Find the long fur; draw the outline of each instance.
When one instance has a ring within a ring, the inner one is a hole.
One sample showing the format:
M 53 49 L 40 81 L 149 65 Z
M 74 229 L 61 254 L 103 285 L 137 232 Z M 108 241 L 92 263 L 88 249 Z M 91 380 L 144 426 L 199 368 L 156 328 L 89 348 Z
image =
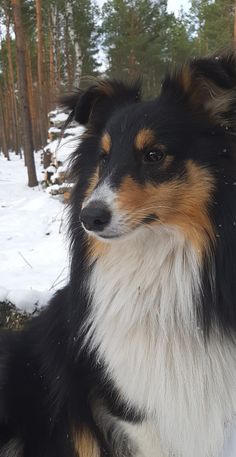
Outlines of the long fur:
M 86 131 L 72 158 L 71 175 L 75 183 L 70 203 L 71 273 L 67 287 L 57 293 L 45 311 L 35 318 L 20 332 L 2 332 L 0 351 L 0 457 L 221 457 L 236 414 L 236 202 L 235 122 L 236 80 L 236 58 L 233 54 L 191 61 L 166 78 L 159 97 L 151 101 L 141 101 L 140 83 L 130 86 L 118 81 L 101 81 L 84 91 L 62 99 L 71 111 L 70 117 L 85 125 Z
M 152 448 L 150 434 L 159 435 L 168 456 L 172 449 L 177 455 L 195 457 L 217 455 L 217 450 L 222 448 L 224 441 L 224 425 L 231 423 L 236 407 L 236 358 L 235 343 L 221 336 L 216 329 L 205 343 L 194 309 L 194 302 L 200 299 L 201 290 L 199 265 L 195 253 L 176 230 L 168 227 L 162 227 L 156 231 L 146 228 L 131 241 L 113 246 L 108 255 L 98 261 L 93 270 L 89 284 L 89 290 L 92 297 L 92 311 L 88 319 L 86 337 L 89 348 L 98 350 L 98 357 L 105 362 L 106 374 L 109 378 L 111 372 L 120 394 L 127 401 L 127 408 L 132 404 L 143 413 L 142 427 L 147 429 L 147 435 L 142 437 L 142 446 L 146 445 L 147 450 L 143 455 L 155 455 L 155 440 Z M 138 441 L 141 426 L 139 425 L 136 432 Z M 119 256 L 121 249 L 123 254 Z

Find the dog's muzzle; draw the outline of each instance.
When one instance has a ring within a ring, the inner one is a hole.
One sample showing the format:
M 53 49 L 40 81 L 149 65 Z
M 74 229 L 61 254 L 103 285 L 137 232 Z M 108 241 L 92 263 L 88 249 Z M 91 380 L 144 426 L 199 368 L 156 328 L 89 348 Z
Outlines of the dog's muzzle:
M 86 230 L 96 232 L 101 232 L 107 227 L 111 220 L 111 213 L 108 207 L 104 203 L 97 201 L 93 201 L 82 209 L 80 215 L 80 219 Z

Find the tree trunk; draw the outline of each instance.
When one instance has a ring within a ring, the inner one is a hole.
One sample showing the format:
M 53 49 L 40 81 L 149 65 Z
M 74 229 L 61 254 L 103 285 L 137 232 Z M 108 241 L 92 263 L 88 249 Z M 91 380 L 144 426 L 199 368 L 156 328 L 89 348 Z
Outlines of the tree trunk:
M 71 62 L 70 44 L 69 41 L 69 32 L 68 17 L 66 14 L 65 21 L 65 40 L 64 38 L 65 46 L 66 66 L 67 77 L 66 79 L 67 81 L 68 91 L 71 92 L 73 84 L 73 74 Z
M 41 142 L 41 146 L 45 144 L 47 137 L 47 125 L 45 113 L 47 110 L 46 106 L 47 104 L 45 94 L 46 96 L 46 92 L 44 76 L 44 54 L 43 43 L 42 20 L 42 4 L 41 0 L 35 0 L 36 8 L 36 12 L 37 34 L 37 65 L 38 87 L 38 92 L 39 110 L 38 117 L 39 121 Z
M 55 80 L 56 82 L 55 73 L 55 53 L 53 36 L 51 15 L 50 13 L 49 22 L 49 40 L 50 38 L 49 47 L 49 77 L 50 97 L 50 110 L 55 100 L 56 88 Z
M 56 49 L 57 58 L 56 56 L 57 64 L 57 90 L 59 91 L 61 84 L 62 77 L 61 72 L 61 60 L 60 43 L 58 39 Z
M 50 58 L 50 73 L 51 87 L 53 87 L 53 92 L 54 98 L 58 87 L 59 87 L 58 68 L 58 63 L 57 59 L 58 55 L 57 48 L 57 25 L 58 13 L 57 8 L 55 5 L 51 5 L 50 10 L 50 35 L 51 39 Z
M 234 43 L 236 43 L 236 0 L 235 0 L 234 11 Z
M 12 56 L 11 42 L 10 33 L 10 22 L 9 11 L 7 7 L 7 3 L 4 1 L 4 9 L 6 20 L 6 35 L 7 55 L 8 61 L 9 79 L 10 93 L 11 113 L 12 119 L 13 141 L 13 148 L 16 154 L 18 154 L 20 150 L 18 121 L 16 97 L 15 96 L 15 89 L 14 74 Z
M 33 143 L 33 147 L 36 151 L 40 146 L 41 148 L 41 140 L 38 120 L 37 111 L 37 93 L 35 96 L 33 85 L 32 71 L 31 58 L 30 53 L 28 47 L 25 51 L 26 70 L 27 78 L 28 98 L 29 108 L 31 123 Z
M 0 119 L 2 126 L 1 134 L 2 150 L 5 157 L 9 160 L 10 160 L 8 147 L 6 135 L 6 124 L 4 114 L 3 104 L 1 101 L 0 105 Z M 3 98 L 3 93 L 2 95 L 0 91 L 1 100 L 2 102 Z
M 135 53 L 133 47 L 131 47 L 129 56 L 128 61 L 128 73 L 131 79 L 132 79 L 136 76 L 135 75 L 136 58 Z M 135 29 L 135 12 L 133 8 L 131 8 L 129 13 L 130 19 L 129 17 L 130 22 L 130 26 L 129 39 L 132 45 L 133 45 L 134 40 L 136 35 L 137 35 L 137 31 Z
M 19 95 L 21 112 L 22 122 L 22 128 L 24 151 L 28 173 L 28 184 L 31 188 L 37 185 L 37 180 L 35 166 L 33 151 L 33 144 L 32 129 L 29 106 L 28 93 L 27 73 L 26 68 L 26 62 L 25 43 L 22 20 L 20 0 L 11 0 L 12 9 L 14 22 L 14 28 L 16 39 L 17 58 L 17 62 L 19 70 Z
M 67 18 L 68 30 L 71 42 L 73 46 L 75 54 L 75 59 L 74 74 L 73 83 L 75 87 L 79 87 L 80 80 L 82 72 L 82 53 L 78 38 L 78 34 L 75 34 L 74 26 L 73 21 L 73 10 L 71 0 L 67 1 L 66 2 L 66 14 Z

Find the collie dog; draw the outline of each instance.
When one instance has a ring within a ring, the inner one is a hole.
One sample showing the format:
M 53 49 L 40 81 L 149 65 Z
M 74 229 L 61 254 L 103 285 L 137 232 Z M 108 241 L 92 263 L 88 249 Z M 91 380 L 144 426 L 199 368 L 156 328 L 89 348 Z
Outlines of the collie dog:
M 87 128 L 72 159 L 71 173 L 75 183 L 70 203 L 71 271 L 69 285 L 57 293 L 46 310 L 33 320 L 20 332 L 2 332 L 0 351 L 0 457 L 217 457 L 221 456 L 236 414 L 236 113 L 236 56 L 232 54 L 192 60 L 165 77 L 159 97 L 149 101 L 142 101 L 140 83 L 129 85 L 114 80 L 103 80 L 62 100 L 71 111 L 71 117 Z

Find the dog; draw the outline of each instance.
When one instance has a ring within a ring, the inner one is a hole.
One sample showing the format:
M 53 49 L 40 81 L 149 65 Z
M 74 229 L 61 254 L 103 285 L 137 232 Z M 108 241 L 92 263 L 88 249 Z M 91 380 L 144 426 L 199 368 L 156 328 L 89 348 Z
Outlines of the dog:
M 82 140 L 72 157 L 71 176 L 75 183 L 70 203 L 71 272 L 69 284 L 56 294 L 47 308 L 20 332 L 1 332 L 0 352 L 0 457 L 217 457 L 221 455 L 236 413 L 236 113 L 236 55 L 232 53 L 191 60 L 165 77 L 159 96 L 149 101 L 142 101 L 140 82 L 129 84 L 109 79 L 98 81 L 86 90 L 65 97 L 61 102 L 71 110 L 70 117 L 86 127 Z

